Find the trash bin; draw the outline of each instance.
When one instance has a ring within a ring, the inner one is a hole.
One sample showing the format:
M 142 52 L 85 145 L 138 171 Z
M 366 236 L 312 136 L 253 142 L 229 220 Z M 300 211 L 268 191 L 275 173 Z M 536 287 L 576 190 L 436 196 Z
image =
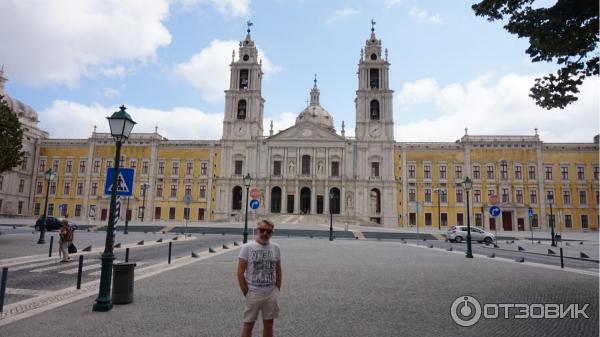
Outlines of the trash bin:
M 112 299 L 113 304 L 128 304 L 133 301 L 134 285 L 134 270 L 137 263 L 129 262 L 123 263 L 117 263 L 113 265 L 113 276 Z

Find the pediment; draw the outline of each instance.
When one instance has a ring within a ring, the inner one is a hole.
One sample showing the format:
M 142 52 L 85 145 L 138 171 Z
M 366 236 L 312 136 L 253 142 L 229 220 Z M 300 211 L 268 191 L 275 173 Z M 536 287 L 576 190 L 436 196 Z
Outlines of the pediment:
M 339 135 L 330 129 L 310 123 L 305 122 L 296 124 L 272 136 L 267 138 L 267 141 L 345 141 L 345 138 Z

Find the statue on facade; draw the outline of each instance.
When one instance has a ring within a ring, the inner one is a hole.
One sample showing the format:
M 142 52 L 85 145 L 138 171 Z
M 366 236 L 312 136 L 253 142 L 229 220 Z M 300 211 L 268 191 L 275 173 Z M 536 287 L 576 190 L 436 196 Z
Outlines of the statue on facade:
M 288 169 L 288 173 L 291 174 L 295 174 L 295 165 L 293 160 L 290 160 L 289 162 Z
M 352 209 L 353 207 L 352 198 L 352 194 L 350 193 L 348 193 L 346 199 L 346 208 L 348 209 Z
M 319 174 L 323 174 L 323 162 L 321 161 L 319 161 L 317 167 L 317 173 Z

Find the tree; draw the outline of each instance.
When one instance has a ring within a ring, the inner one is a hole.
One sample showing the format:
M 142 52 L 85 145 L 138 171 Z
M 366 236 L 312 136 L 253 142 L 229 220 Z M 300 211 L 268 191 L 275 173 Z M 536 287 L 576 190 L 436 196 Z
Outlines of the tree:
M 22 148 L 23 130 L 17 116 L 4 101 L 4 97 L 0 94 L 0 173 L 7 171 L 16 166 L 21 164 L 23 155 Z
M 599 75 L 599 52 L 598 48 L 599 36 L 599 5 L 598 0 L 557 0 L 554 6 L 533 8 L 534 0 L 484 0 L 479 3 L 471 5 L 477 16 L 487 17 L 488 21 L 501 20 L 508 16 L 508 22 L 504 27 L 509 33 L 529 38 L 530 47 L 526 51 L 533 62 L 556 62 L 560 67 L 557 71 L 541 78 L 537 78 L 529 96 L 535 100 L 536 104 L 546 109 L 557 108 L 563 108 L 577 100 L 576 95 L 585 78 Z

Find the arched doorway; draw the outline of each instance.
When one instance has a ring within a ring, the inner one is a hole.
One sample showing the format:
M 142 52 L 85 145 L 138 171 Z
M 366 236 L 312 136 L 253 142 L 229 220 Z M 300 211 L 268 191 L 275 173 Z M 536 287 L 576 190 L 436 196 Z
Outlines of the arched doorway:
M 282 192 L 281 188 L 276 186 L 272 188 L 271 193 L 271 201 L 270 199 L 271 205 L 271 213 L 280 213 L 281 211 L 281 204 Z
M 241 210 L 242 208 L 242 188 L 239 186 L 235 186 L 232 191 L 232 210 Z
M 305 187 L 301 189 L 300 194 L 300 212 L 304 214 L 309 214 L 311 210 L 311 192 L 310 188 L 306 187 Z
M 333 214 L 340 214 L 340 190 L 335 187 L 330 189 L 330 196 L 329 194 L 330 201 L 329 199 L 330 205 L 330 212 Z
M 381 202 L 380 191 L 375 188 L 371 190 L 370 195 L 370 210 L 372 214 L 379 214 L 381 211 Z

